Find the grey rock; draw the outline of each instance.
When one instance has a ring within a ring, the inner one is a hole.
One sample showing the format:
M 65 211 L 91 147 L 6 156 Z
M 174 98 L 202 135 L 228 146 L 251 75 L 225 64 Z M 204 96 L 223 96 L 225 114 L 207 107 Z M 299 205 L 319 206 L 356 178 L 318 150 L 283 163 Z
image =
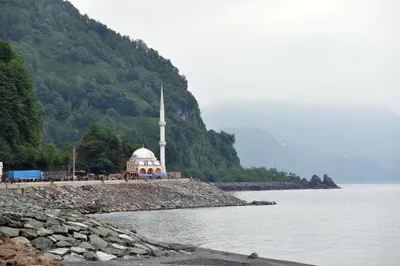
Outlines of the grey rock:
M 127 235 L 123 234 L 119 234 L 121 235 L 118 235 L 118 237 L 129 243 L 132 242 L 132 243 L 135 242 L 139 242 L 137 241 L 136 241 L 131 237 Z
M 21 220 L 22 216 L 20 214 L 12 213 L 3 213 L 2 216 L 2 220 L 3 218 L 8 226 L 9 227 L 18 228 L 22 228 L 24 225 L 22 221 Z
M 179 253 L 177 251 L 173 250 L 168 250 L 163 252 L 164 256 L 169 257 L 171 257 L 179 255 Z
M 75 241 L 75 239 L 70 237 L 62 236 L 64 235 L 58 235 L 56 234 L 51 236 L 58 241 L 64 241 L 72 243 L 76 242 Z
M 86 253 L 86 249 L 85 248 L 77 247 L 71 247 L 71 252 L 77 253 L 78 254 L 82 254 Z
M 48 240 L 49 239 L 54 243 L 55 243 L 59 241 L 52 236 L 47 236 Z
M 85 222 L 90 224 L 94 226 L 92 227 L 103 226 L 102 224 L 97 221 L 93 219 L 89 219 L 89 220 Z
M 83 234 L 75 232 L 74 231 L 73 236 L 74 238 L 80 240 L 87 241 L 87 236 Z
M 102 237 L 113 236 L 118 236 L 118 233 L 110 229 L 103 227 L 97 227 L 92 229 L 93 233 Z
M 66 221 L 69 222 L 77 222 L 78 221 L 77 218 L 73 217 L 66 217 Z
M 147 243 L 142 244 L 146 246 L 152 251 L 157 250 L 161 250 L 160 249 L 154 246 Z
M 83 242 L 79 244 L 78 247 L 88 249 L 86 250 L 92 251 L 96 250 L 96 248 L 92 246 L 92 245 L 87 242 Z
M 67 237 L 68 233 L 68 229 L 66 227 L 59 225 L 54 225 L 49 228 L 49 229 L 53 231 L 55 234 L 66 235 Z
M 18 229 L 11 228 L 9 227 L 1 226 L 0 229 L 0 236 L 11 237 L 15 237 L 19 236 L 19 234 L 20 230 Z
M 56 255 L 63 256 L 69 253 L 71 251 L 67 248 L 58 248 L 51 250 L 47 251 L 47 253 L 55 254 Z
M 142 255 L 149 254 L 149 252 L 150 251 L 139 248 L 130 248 L 129 250 L 129 254 L 132 255 L 132 254 L 137 255 L 135 254 Z
M 0 226 L 4 226 L 8 224 L 7 223 L 6 220 L 2 217 L 0 215 Z
M 124 250 L 125 250 L 128 248 L 126 247 L 125 246 L 113 243 L 112 245 L 111 243 L 111 246 L 117 249 Z
M 64 225 L 64 228 L 65 226 L 70 234 L 75 232 L 79 232 L 83 229 L 81 227 L 69 225 Z
M 96 254 L 100 261 L 107 261 L 112 260 L 117 258 L 116 256 L 109 254 L 106 253 L 101 251 L 97 251 Z
M 70 247 L 73 245 L 69 242 L 65 241 L 60 241 L 56 243 L 55 246 L 58 247 L 63 248 Z
M 20 235 L 30 240 L 36 238 L 38 236 L 35 230 L 31 229 L 20 229 Z
M 122 239 L 118 237 L 112 236 L 110 236 L 105 239 L 105 240 L 111 243 L 116 243 L 121 245 L 125 245 L 126 243 L 127 242 Z
M 99 259 L 95 253 L 93 252 L 87 252 L 83 254 L 84 258 L 88 261 L 95 261 L 99 260 Z
M 39 237 L 31 241 L 31 242 L 33 245 L 35 247 L 40 250 L 48 250 L 52 248 L 53 246 L 53 241 L 45 237 Z
M 55 233 L 51 230 L 45 229 L 46 228 L 41 228 L 36 231 L 38 232 L 36 232 L 38 236 L 48 236 L 53 234 Z
M 325 173 L 323 179 L 322 183 L 329 187 L 334 188 L 339 188 L 333 180 L 333 179 L 326 174 Z
M 134 246 L 135 247 L 146 250 L 150 252 L 151 250 L 149 247 L 143 244 L 137 243 L 135 243 Z
M 247 258 L 254 259 L 255 259 L 259 257 L 257 253 L 254 252 L 250 254 Z
M 189 255 L 193 253 L 183 250 L 179 250 L 178 253 L 184 255 Z
M 58 255 L 46 252 L 45 254 L 44 252 L 44 256 L 54 260 L 57 261 L 61 261 L 62 259 L 62 257 Z
M 151 254 L 156 257 L 160 257 L 164 254 L 159 250 L 152 250 Z
M 61 223 L 66 223 L 66 219 L 62 217 L 60 217 L 60 215 L 59 211 L 57 211 L 53 213 L 47 213 L 46 215 L 48 216 L 47 221 L 49 221 L 49 218 L 57 220 Z
M 311 188 L 312 187 L 316 187 L 322 183 L 321 179 L 317 175 L 313 175 L 310 181 Z
M 101 248 L 100 250 L 108 254 L 110 254 L 118 257 L 122 257 L 126 254 L 125 250 L 121 250 L 116 248 L 110 247 L 104 247 L 106 248 Z
M 38 230 L 44 227 L 44 224 L 42 222 L 32 219 L 28 219 L 24 225 L 25 228 Z
M 66 223 L 67 225 L 76 226 L 82 228 L 82 230 L 84 230 L 90 227 L 82 223 L 76 222 L 67 221 Z
M 27 212 L 29 213 L 25 213 L 24 216 L 25 217 L 31 218 L 38 221 L 42 222 L 46 222 L 47 220 L 47 216 L 45 214 L 39 213 L 33 213 Z
M 107 247 L 108 244 L 109 243 L 99 237 L 98 235 L 90 235 L 90 244 L 94 246 L 95 247 L 99 248 L 103 248 Z
M 141 241 L 147 243 L 154 246 L 160 247 L 164 249 L 170 249 L 170 248 L 169 244 L 158 242 L 155 241 L 142 236 L 140 236 Z M 139 240 L 138 242 L 140 242 Z
M 52 217 L 48 217 L 45 225 L 47 226 L 45 227 L 50 227 L 55 225 L 59 225 L 62 223 L 59 220 Z

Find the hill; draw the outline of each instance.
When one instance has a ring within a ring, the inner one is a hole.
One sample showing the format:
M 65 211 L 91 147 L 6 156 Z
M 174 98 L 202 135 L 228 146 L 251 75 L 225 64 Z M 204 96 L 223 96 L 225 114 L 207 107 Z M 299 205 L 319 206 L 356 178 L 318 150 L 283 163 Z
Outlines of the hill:
M 68 165 L 67 157 L 71 148 L 71 144 L 76 144 L 94 123 L 107 130 L 101 135 L 118 141 L 118 148 L 109 146 L 107 151 L 122 155 L 118 150 L 126 152 L 127 148 L 142 144 L 156 152 L 157 158 L 159 135 L 159 85 L 163 83 L 167 126 L 166 131 L 167 138 L 166 157 L 169 171 L 181 171 L 186 175 L 213 181 L 281 181 L 299 180 L 298 176 L 273 169 L 243 169 L 234 147 L 235 137 L 231 134 L 206 129 L 202 119 L 197 101 L 188 90 L 188 81 L 170 61 L 148 46 L 141 40 L 135 40 L 127 36 L 122 36 L 101 23 L 81 14 L 70 2 L 61 0 L 2 0 L 0 4 L 0 39 L 10 42 L 12 46 L 24 59 L 32 75 L 35 92 L 39 99 L 39 103 L 44 112 L 42 125 L 43 143 L 46 147 L 47 158 L 53 158 L 57 151 L 53 143 L 62 148 L 62 153 L 47 163 L 55 168 L 61 165 Z M 77 165 L 87 163 L 80 160 L 78 150 Z M 110 161 L 107 165 L 116 165 Z
M 317 106 L 283 103 L 267 103 L 260 104 L 244 104 L 240 105 L 228 104 L 204 108 L 203 117 L 209 127 L 216 129 L 230 130 L 233 124 L 236 128 L 233 131 L 237 140 L 235 147 L 244 166 L 269 166 L 273 165 L 282 170 L 295 172 L 303 176 L 309 176 L 315 173 L 321 175 L 327 173 L 340 183 L 355 183 L 400 182 L 400 172 L 400 117 L 389 110 L 371 107 L 343 106 Z
M 67 1 L 57 0 L 6 0 L 0 2 L 0 38 L 10 42 L 15 50 L 24 58 L 32 75 L 35 91 L 45 112 L 43 125 L 44 143 L 54 143 L 60 146 L 66 143 L 77 142 L 94 121 L 105 127 L 109 128 L 121 135 L 125 135 L 133 139 L 134 143 L 143 144 L 153 150 L 158 152 L 159 131 L 158 127 L 159 93 L 160 84 L 164 83 L 167 123 L 167 142 L 166 152 L 170 170 L 177 170 L 185 168 L 209 168 L 239 166 L 239 160 L 233 147 L 234 137 L 230 134 L 207 131 L 201 117 L 197 101 L 188 90 L 187 80 L 171 62 L 159 55 L 157 51 L 148 47 L 142 40 L 133 40 L 127 36 L 122 36 L 98 22 L 82 14 Z

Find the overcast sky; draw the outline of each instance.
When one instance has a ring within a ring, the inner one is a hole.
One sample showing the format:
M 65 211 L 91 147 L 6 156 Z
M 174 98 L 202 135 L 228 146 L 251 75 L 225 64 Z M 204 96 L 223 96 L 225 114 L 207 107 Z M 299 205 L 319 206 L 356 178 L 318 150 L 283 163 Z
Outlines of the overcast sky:
M 400 1 L 394 0 L 276 0 L 142 0 L 70 0 L 82 13 L 100 21 L 121 34 L 144 40 L 149 46 L 159 51 L 162 56 L 171 59 L 172 63 L 188 78 L 190 91 L 195 95 L 201 107 L 226 101 L 254 100 L 259 101 L 294 101 L 326 104 L 331 103 L 364 104 L 382 105 L 400 111 L 400 20 L 398 12 L 400 8 Z

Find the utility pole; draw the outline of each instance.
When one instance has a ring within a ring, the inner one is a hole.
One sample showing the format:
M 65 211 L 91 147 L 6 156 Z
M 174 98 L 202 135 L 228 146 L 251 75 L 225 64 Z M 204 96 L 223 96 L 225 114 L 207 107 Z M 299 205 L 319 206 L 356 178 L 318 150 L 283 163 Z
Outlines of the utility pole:
M 75 175 L 75 156 L 76 158 L 75 149 L 75 145 L 73 148 L 73 155 L 72 153 L 73 161 L 73 166 L 72 181 L 74 179 Z

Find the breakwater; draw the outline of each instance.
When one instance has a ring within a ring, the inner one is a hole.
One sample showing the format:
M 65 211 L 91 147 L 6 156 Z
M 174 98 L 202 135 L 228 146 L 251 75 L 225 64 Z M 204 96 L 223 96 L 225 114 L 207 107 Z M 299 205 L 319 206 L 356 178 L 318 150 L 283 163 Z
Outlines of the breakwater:
M 0 243 L 0 266 L 17 260 L 21 251 L 29 249 L 31 253 L 39 251 L 43 258 L 59 261 L 73 262 L 86 261 L 106 261 L 119 258 L 129 259 L 144 256 L 172 256 L 180 254 L 186 254 L 194 249 L 184 245 L 159 243 L 137 235 L 135 230 L 117 228 L 107 223 L 101 222 L 77 212 L 54 209 L 43 209 L 43 205 L 28 198 L 8 191 L 3 190 L 0 199 L 2 200 L 0 218 L 0 236 L 4 237 L 17 246 L 3 254 L 6 247 Z M 35 254 L 37 261 L 45 261 L 39 255 Z
M 274 202 L 247 202 L 222 191 L 212 184 L 195 181 L 184 182 L 174 181 L 169 182 L 152 182 L 136 184 L 126 183 L 103 185 L 63 186 L 53 186 L 31 187 L 25 188 L 25 196 L 49 208 L 55 209 L 72 210 L 76 210 L 81 213 L 88 214 L 123 211 L 135 211 L 188 208 L 233 206 L 260 205 L 274 205 Z
M 222 182 L 214 183 L 215 186 L 222 190 L 227 191 L 250 191 L 273 190 L 286 190 L 309 189 L 340 189 L 331 178 L 324 174 L 323 180 L 315 174 L 309 181 L 304 178 L 302 180 L 293 182 Z
M 211 184 L 195 181 L 148 182 L 136 184 L 128 183 L 85 185 L 67 185 L 25 186 L 23 195 L 8 189 L 0 189 L 0 236 L 8 241 L 0 241 L 0 263 L 10 263 L 17 260 L 22 251 L 29 250 L 33 261 L 45 261 L 49 259 L 55 261 L 75 262 L 84 261 L 106 261 L 121 258 L 129 259 L 145 257 L 155 257 L 187 255 L 195 251 L 194 247 L 185 246 L 177 244 L 160 243 L 137 235 L 134 229 L 117 228 L 107 223 L 100 221 L 83 214 L 122 211 L 131 211 L 188 208 L 257 205 L 271 205 L 275 202 L 246 202 L 220 190 Z M 11 250 L 10 245 L 17 246 L 12 248 L 13 252 L 9 251 L 7 256 L 2 256 L 2 249 Z

